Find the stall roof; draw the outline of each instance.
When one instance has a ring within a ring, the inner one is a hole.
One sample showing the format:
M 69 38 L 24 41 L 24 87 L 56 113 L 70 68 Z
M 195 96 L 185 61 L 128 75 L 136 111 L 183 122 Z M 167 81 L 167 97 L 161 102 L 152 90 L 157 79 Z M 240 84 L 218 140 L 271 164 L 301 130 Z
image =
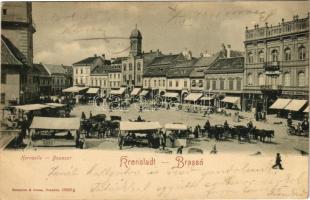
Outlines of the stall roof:
M 63 118 L 45 117 L 34 117 L 31 124 L 30 129 L 41 129 L 60 130 L 78 130 L 80 127 L 80 119 L 78 118 Z
M 189 101 L 194 101 L 194 102 L 198 100 L 199 98 L 203 96 L 203 93 L 191 93 L 187 96 L 186 96 L 184 100 Z
M 293 111 L 299 111 L 307 102 L 307 100 L 300 100 L 294 99 L 283 109 Z
M 87 92 L 86 93 L 90 94 L 94 94 L 98 93 L 99 89 L 100 88 L 89 88 Z
M 55 103 L 47 103 L 45 104 L 51 107 L 62 107 L 67 106 L 65 104 Z
M 125 121 L 121 121 L 120 124 L 120 130 L 123 131 L 129 131 L 146 130 L 153 130 L 162 128 L 162 126 L 158 123 L 160 122 L 135 122 Z
M 122 95 L 125 91 L 126 88 L 124 87 L 122 87 L 117 90 L 111 90 L 110 94 L 115 95 Z
M 289 99 L 285 99 L 279 98 L 268 108 L 273 109 L 283 109 L 293 100 Z
M 164 128 L 168 130 L 187 130 L 188 127 L 184 124 L 170 123 L 166 123 L 168 124 L 165 124 Z
M 240 102 L 240 97 L 227 96 L 221 101 L 229 103 L 236 104 L 239 102 Z
M 45 108 L 50 107 L 50 106 L 42 104 L 25 104 L 27 105 L 12 106 L 18 109 L 26 111 L 39 110 Z
M 200 100 L 209 100 L 207 101 L 214 99 L 214 96 L 203 96 L 205 97 L 201 97 Z
M 140 94 L 140 96 L 144 96 L 148 94 L 150 92 L 147 90 L 143 90 Z
M 164 94 L 164 97 L 176 97 L 174 98 L 178 97 L 179 94 L 177 93 L 172 92 L 168 92 Z
M 72 86 L 74 87 L 70 87 L 62 90 L 62 92 L 72 93 L 76 93 L 81 91 L 84 90 L 88 89 L 88 87 L 84 87 Z
M 306 112 L 310 112 L 310 107 L 309 106 L 306 108 L 305 109 L 303 112 L 308 113 Z
M 138 95 L 138 94 L 141 90 L 141 88 L 134 88 L 132 92 L 131 91 L 131 95 Z

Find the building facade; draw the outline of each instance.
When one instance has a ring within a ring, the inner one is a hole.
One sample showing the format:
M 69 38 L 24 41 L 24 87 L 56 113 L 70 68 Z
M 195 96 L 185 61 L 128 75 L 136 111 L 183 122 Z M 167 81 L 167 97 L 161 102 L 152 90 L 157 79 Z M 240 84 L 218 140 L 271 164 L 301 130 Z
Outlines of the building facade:
M 51 76 L 45 67 L 41 63 L 39 64 L 33 64 L 35 74 L 38 79 L 39 85 L 39 95 L 42 96 L 52 95 L 52 78 Z
M 266 112 L 272 103 L 279 97 L 295 99 L 308 99 L 309 81 L 309 15 L 303 19 L 295 15 L 292 20 L 286 22 L 284 19 L 276 26 L 268 25 L 268 22 L 263 26 L 255 25 L 253 30 L 246 28 L 244 42 L 246 54 L 245 60 L 244 81 L 244 99 L 247 110 L 253 110 Z
M 109 87 L 108 77 L 108 73 L 107 68 L 109 66 L 102 65 L 104 66 L 98 66 L 92 70 L 90 77 L 90 85 L 88 86 L 95 88 L 99 88 L 100 90 L 100 94 L 105 95 L 107 94 L 107 91 Z
M 1 23 L 1 34 L 14 45 L 15 49 L 16 48 L 23 54 L 25 58 L 25 62 L 28 66 L 26 72 L 23 72 L 21 82 L 19 88 L 19 92 L 18 99 L 23 99 L 24 103 L 32 101 L 38 97 L 38 83 L 37 83 L 33 73 L 33 35 L 36 30 L 32 18 L 32 6 L 31 2 L 6 2 L 2 4 Z
M 91 80 L 90 75 L 91 77 L 91 71 L 98 66 L 102 66 L 106 64 L 110 64 L 110 61 L 106 60 L 105 61 L 105 57 L 104 53 L 102 56 L 97 56 L 96 53 L 93 57 L 89 57 L 77 62 L 73 64 L 73 85 L 84 86 L 90 86 L 91 84 Z
M 11 41 L 2 35 L 1 36 L 1 100 L 0 104 L 2 108 L 7 105 L 12 105 L 22 103 L 26 102 L 25 101 L 22 88 L 25 83 L 27 83 L 27 72 L 29 67 L 30 67 L 25 56 L 17 49 Z
M 205 70 L 205 89 L 210 97 L 215 98 L 214 104 L 218 107 L 227 106 L 222 103 L 231 103 L 226 105 L 230 107 L 237 106 L 240 110 L 242 106 L 241 104 L 242 100 L 243 86 L 244 59 L 244 57 L 230 57 L 228 58 L 220 58 L 211 64 L 209 68 Z
M 46 64 L 42 64 L 48 73 L 50 77 L 50 88 L 51 86 L 50 94 L 55 95 L 60 95 L 62 92 L 62 90 L 67 88 L 71 86 L 70 84 L 70 80 L 68 78 L 66 69 L 62 65 Z

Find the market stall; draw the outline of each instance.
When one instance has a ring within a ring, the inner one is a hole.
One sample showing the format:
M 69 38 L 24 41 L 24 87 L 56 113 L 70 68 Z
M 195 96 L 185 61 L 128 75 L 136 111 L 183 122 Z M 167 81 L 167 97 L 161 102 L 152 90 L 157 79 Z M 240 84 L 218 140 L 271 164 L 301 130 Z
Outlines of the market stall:
M 166 145 L 169 147 L 179 147 L 181 146 L 186 147 L 188 142 L 188 132 L 189 134 L 188 126 L 184 124 L 178 123 L 166 123 L 164 127 L 166 133 L 169 139 L 166 141 Z
M 78 132 L 80 128 L 80 118 L 64 118 L 42 117 L 34 117 L 30 126 L 30 140 L 29 145 L 32 146 L 76 146 L 80 136 Z

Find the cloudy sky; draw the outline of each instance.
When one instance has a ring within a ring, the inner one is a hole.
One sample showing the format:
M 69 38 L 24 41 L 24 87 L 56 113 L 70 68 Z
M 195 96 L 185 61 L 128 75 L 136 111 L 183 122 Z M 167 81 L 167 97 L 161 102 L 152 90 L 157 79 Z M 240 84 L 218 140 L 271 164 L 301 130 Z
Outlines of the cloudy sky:
M 231 44 L 233 49 L 243 50 L 243 46 L 245 27 L 251 28 L 257 23 L 263 26 L 266 21 L 273 25 L 277 25 L 282 19 L 291 20 L 296 13 L 301 17 L 306 17 L 308 10 L 308 1 L 288 2 L 273 1 L 275 2 L 203 2 L 190 3 L 162 2 L 153 3 L 149 2 L 140 3 L 132 2 L 121 3 L 117 2 L 37 2 L 33 2 L 33 17 L 37 31 L 34 35 L 34 56 L 36 62 L 60 64 L 71 64 L 89 56 L 104 54 L 109 58 L 128 55 L 129 36 L 136 24 L 142 33 L 143 39 L 143 51 L 160 49 L 163 53 L 177 53 L 187 49 L 191 50 L 195 56 L 206 50 L 210 53 L 216 52 L 222 43 Z M 90 38 L 107 38 L 94 40 L 82 40 Z

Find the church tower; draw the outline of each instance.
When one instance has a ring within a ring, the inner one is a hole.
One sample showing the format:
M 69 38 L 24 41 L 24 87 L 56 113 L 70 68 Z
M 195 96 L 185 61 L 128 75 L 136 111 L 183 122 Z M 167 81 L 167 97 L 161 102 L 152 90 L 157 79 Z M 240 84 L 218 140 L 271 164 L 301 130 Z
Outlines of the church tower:
M 131 33 L 130 38 L 130 54 L 128 55 L 133 56 L 134 56 L 134 57 L 142 55 L 142 36 L 141 32 L 137 29 L 137 24 L 135 28 Z

